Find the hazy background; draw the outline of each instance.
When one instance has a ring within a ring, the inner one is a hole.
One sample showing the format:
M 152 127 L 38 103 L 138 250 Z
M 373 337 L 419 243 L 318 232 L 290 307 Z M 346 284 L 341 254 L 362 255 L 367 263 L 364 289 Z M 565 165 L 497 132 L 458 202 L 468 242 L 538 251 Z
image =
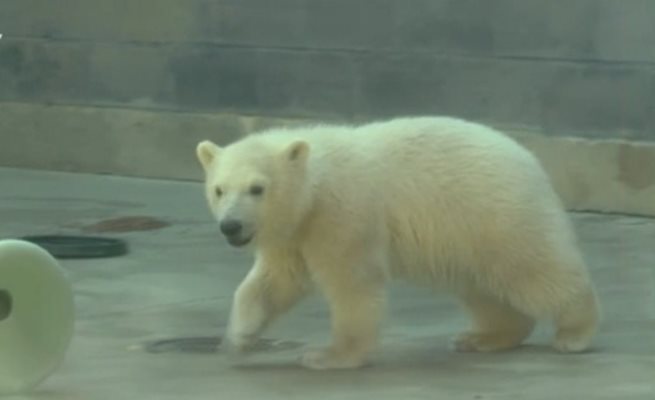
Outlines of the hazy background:
M 632 180 L 624 197 L 633 197 L 647 187 L 655 203 L 655 0 L 573 0 L 169 0 L 1 0 L 0 5 L 0 153 L 0 165 L 72 171 L 195 180 L 201 176 L 193 155 L 196 142 L 209 137 L 222 144 L 261 127 L 304 120 L 355 121 L 419 114 L 445 114 L 472 119 L 506 129 L 538 135 L 540 142 L 530 141 L 566 198 L 580 184 L 620 191 L 607 182 L 618 178 Z M 560 137 L 587 138 L 604 145 L 608 140 L 629 140 L 603 149 L 559 146 Z M 610 168 L 598 176 L 597 164 Z M 576 166 L 566 164 L 574 158 L 581 158 Z

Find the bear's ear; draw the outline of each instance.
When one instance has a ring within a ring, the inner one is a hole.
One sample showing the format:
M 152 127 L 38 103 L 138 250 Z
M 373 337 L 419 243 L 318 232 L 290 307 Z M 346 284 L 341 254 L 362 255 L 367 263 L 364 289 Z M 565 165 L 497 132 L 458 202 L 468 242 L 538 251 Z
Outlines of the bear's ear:
M 210 141 L 201 141 L 197 146 L 196 151 L 197 158 L 205 170 L 207 170 L 218 154 L 221 149 L 217 145 Z
M 307 157 L 309 153 L 310 148 L 308 143 L 302 140 L 297 140 L 292 143 L 285 149 L 284 154 L 285 159 L 289 161 L 295 162 L 299 162 L 304 161 Z

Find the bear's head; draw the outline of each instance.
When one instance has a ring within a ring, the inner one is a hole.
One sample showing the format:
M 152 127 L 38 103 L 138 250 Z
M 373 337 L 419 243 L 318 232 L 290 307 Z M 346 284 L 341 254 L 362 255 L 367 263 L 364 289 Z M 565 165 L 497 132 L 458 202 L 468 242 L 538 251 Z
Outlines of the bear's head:
M 307 160 L 310 148 L 306 142 L 301 140 L 268 140 L 263 136 L 257 134 L 222 148 L 209 141 L 200 142 L 196 148 L 197 157 L 205 172 L 205 189 L 209 207 L 218 222 L 221 231 L 231 245 L 239 247 L 254 241 L 258 243 L 272 243 L 289 238 L 295 232 L 309 205 L 309 185 L 306 179 L 307 171 Z

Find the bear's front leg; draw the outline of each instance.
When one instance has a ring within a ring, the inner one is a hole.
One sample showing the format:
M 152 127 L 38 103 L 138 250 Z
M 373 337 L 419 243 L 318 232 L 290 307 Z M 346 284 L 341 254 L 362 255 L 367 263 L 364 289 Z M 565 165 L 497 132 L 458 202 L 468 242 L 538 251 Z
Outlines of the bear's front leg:
M 307 291 L 306 276 L 304 270 L 297 268 L 291 268 L 288 264 L 275 267 L 269 262 L 258 260 L 239 287 L 235 293 L 227 333 L 227 343 L 231 352 L 243 352 L 252 348 L 256 343 L 264 329 L 278 316 L 286 311 L 301 299 Z
M 326 296 L 330 306 L 332 329 L 332 344 L 326 348 L 307 352 L 303 356 L 301 362 L 303 366 L 312 369 L 340 369 L 355 368 L 363 366 L 367 357 L 377 343 L 379 327 L 385 308 L 384 280 L 378 270 L 369 269 L 360 265 L 349 269 L 327 271 L 317 274 L 317 281 Z

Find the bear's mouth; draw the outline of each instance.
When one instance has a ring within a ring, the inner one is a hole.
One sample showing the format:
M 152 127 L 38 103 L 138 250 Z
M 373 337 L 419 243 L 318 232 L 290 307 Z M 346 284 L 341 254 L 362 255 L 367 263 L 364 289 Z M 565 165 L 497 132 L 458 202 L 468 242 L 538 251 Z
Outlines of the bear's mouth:
M 230 245 L 234 247 L 242 247 L 246 245 L 251 242 L 253 236 L 245 237 L 227 236 L 227 240 Z

